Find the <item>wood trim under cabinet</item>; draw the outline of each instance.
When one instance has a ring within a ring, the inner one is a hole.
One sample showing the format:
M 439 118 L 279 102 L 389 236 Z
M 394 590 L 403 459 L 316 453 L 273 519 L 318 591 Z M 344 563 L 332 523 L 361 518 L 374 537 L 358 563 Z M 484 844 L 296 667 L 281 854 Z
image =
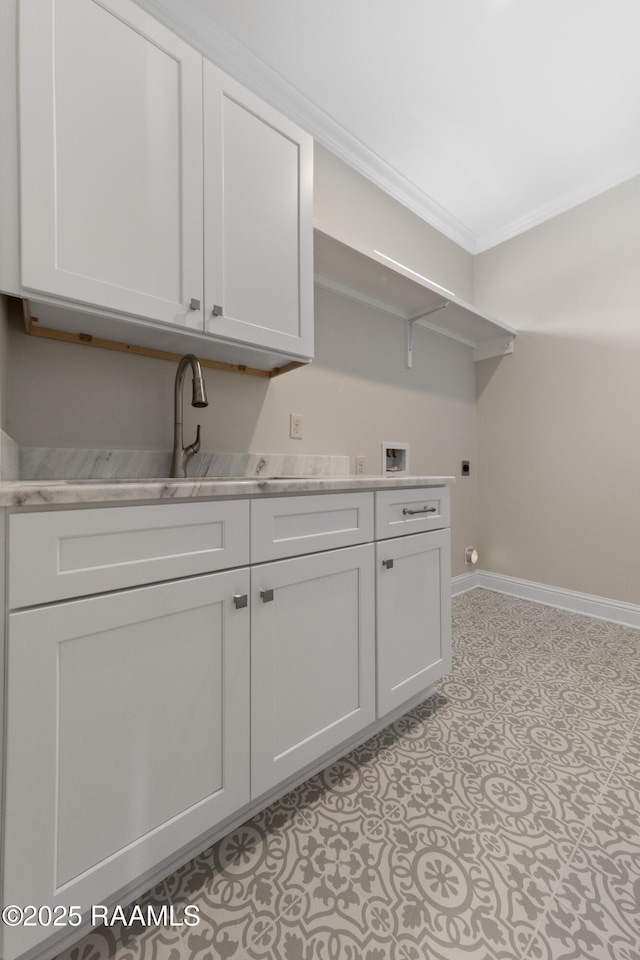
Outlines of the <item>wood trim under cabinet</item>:
M 100 338 L 87 334 L 78 334 L 39 326 L 38 317 L 31 316 L 28 299 L 23 298 L 22 303 L 25 331 L 28 335 L 131 354 L 176 362 L 180 361 L 182 355 L 152 348 L 148 348 Z M 271 370 L 262 370 L 239 364 L 232 364 L 198 357 L 202 367 L 222 370 L 270 379 L 307 365 L 301 361 L 293 361 Z

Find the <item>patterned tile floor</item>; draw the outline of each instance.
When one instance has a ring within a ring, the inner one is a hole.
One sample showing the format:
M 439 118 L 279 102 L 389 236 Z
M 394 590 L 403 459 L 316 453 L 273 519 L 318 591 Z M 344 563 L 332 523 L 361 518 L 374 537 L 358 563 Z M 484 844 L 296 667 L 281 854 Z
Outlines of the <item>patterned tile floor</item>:
M 468 960 L 640 960 L 640 633 L 636 630 L 477 589 L 454 600 L 454 669 L 435 695 L 356 750 L 248 822 L 152 890 L 145 902 L 174 905 L 178 916 L 187 903 L 199 906 L 201 922 L 195 927 L 100 928 L 60 956 L 62 960 Z

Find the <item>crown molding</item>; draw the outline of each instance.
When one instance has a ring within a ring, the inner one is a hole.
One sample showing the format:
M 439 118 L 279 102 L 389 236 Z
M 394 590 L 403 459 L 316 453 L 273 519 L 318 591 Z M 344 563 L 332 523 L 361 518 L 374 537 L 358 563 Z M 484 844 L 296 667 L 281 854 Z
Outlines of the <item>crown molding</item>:
M 235 79 L 247 87 L 313 136 L 316 141 L 445 236 L 471 254 L 478 254 L 519 235 L 640 174 L 639 162 L 626 164 L 613 173 L 592 182 L 494 231 L 478 235 L 359 140 L 215 20 L 215 11 L 203 0 L 194 0 L 187 4 L 178 4 L 173 0 L 135 0 L 136 3 Z
M 594 180 L 588 184 L 570 192 L 548 204 L 540 207 L 529 214 L 497 230 L 478 237 L 474 253 L 481 253 L 548 221 L 616 187 L 640 174 L 640 164 L 637 160 L 620 167 L 615 171 Z
M 475 252 L 478 238 L 472 231 L 333 119 L 324 111 L 223 27 L 214 21 L 215 12 L 204 4 L 177 5 L 174 0 L 135 0 L 135 2 L 240 83 L 247 87 L 313 136 L 316 141 L 470 254 Z

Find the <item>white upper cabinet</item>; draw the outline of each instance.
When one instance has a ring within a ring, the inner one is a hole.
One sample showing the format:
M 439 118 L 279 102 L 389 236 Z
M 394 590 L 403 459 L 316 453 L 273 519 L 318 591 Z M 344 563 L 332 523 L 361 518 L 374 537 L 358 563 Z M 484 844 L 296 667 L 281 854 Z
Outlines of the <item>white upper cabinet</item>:
M 202 301 L 202 151 L 201 90 L 202 57 L 128 0 L 45 0 L 21 3 L 19 10 L 21 228 L 22 285 L 28 290 L 185 327 L 202 328 L 202 313 L 190 309 L 191 298 Z
M 310 356 L 313 352 L 312 141 L 309 136 L 205 60 L 204 67 L 205 330 L 215 335 L 238 339 L 284 352 Z
M 313 356 L 313 311 L 312 138 L 229 78 L 130 0 L 18 0 L 20 223 L 2 226 L 3 233 L 20 228 L 21 258 L 19 289 L 5 289 L 34 301 L 41 326 L 177 353 L 195 352 L 203 358 L 264 369 L 281 368 L 283 359 L 306 360 Z

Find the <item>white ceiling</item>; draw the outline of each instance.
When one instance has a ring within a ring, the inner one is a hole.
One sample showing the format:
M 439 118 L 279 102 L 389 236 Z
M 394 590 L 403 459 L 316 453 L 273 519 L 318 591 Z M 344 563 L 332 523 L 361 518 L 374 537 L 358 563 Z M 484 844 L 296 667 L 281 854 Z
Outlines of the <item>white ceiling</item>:
M 481 251 L 640 173 L 640 0 L 156 0 L 136 0 L 218 64 L 308 130 L 319 141 L 469 251 Z

